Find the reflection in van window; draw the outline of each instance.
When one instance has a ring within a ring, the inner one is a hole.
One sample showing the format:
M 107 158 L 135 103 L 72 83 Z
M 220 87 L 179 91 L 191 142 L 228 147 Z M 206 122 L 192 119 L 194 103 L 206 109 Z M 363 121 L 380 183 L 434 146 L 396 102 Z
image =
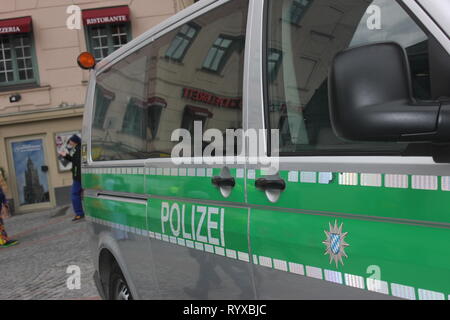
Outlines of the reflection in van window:
M 130 55 L 101 74 L 97 78 L 96 92 L 92 133 L 92 156 L 94 161 L 134 160 L 139 159 L 170 157 L 172 149 L 178 142 L 172 142 L 171 137 L 174 130 L 182 128 L 192 132 L 194 121 L 201 121 L 204 130 L 211 128 L 218 129 L 224 133 L 228 129 L 242 129 L 242 97 L 245 37 L 248 8 L 248 0 L 234 0 L 164 35 L 145 47 Z M 210 70 L 205 70 L 206 65 Z
M 200 28 L 200 27 L 192 23 L 190 23 L 183 26 L 174 38 L 167 51 L 166 52 L 166 57 L 178 61 L 182 61 L 187 51 L 191 45 Z
M 362 0 L 270 0 L 268 12 L 267 71 L 269 123 L 271 129 L 280 129 L 280 153 L 288 155 L 292 154 L 329 155 L 359 155 L 369 153 L 395 155 L 403 153 L 410 146 L 406 144 L 382 143 L 354 143 L 337 138 L 332 128 L 329 113 L 327 76 L 332 60 L 337 53 L 346 48 L 381 41 L 397 41 L 407 50 L 411 66 L 414 96 L 418 99 L 431 99 L 428 51 L 428 38 L 407 13 L 395 0 L 376 0 L 372 1 Z M 382 28 L 369 28 L 370 6 L 375 6 L 381 10 Z M 282 52 L 283 56 L 279 63 L 279 70 L 274 73 L 275 59 L 274 52 Z

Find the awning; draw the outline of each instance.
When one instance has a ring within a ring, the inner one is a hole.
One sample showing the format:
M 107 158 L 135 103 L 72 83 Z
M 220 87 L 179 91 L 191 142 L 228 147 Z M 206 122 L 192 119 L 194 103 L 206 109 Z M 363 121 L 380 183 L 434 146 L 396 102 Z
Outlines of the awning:
M 32 26 L 32 21 L 31 17 L 26 17 L 16 18 L 4 20 L 0 20 L 0 34 L 7 34 L 24 33 L 31 32 Z
M 185 112 L 187 112 L 193 115 L 198 116 L 209 118 L 211 118 L 213 117 L 213 113 L 208 110 L 209 109 L 194 106 L 188 105 L 185 108 Z
M 165 108 L 167 107 L 167 103 L 165 99 L 158 97 L 155 96 L 148 99 L 148 105 L 151 106 L 158 106 L 164 108 Z
M 93 9 L 83 10 L 82 14 L 84 25 L 96 25 L 100 24 L 121 23 L 130 21 L 130 11 L 128 6 L 120 6 L 118 7 L 113 7 L 97 9 Z

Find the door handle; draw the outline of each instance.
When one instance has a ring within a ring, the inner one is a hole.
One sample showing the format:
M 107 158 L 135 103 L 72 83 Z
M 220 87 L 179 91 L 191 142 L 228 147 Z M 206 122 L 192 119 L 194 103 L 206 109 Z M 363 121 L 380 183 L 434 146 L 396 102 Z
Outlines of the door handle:
M 276 179 L 260 178 L 255 181 L 255 184 L 256 188 L 264 190 L 277 190 L 284 191 L 286 188 L 286 184 L 284 180 L 282 179 Z
M 219 176 L 214 176 L 211 181 L 213 185 L 217 186 L 218 187 L 234 187 L 235 185 L 235 180 L 233 177 L 227 178 L 223 178 Z

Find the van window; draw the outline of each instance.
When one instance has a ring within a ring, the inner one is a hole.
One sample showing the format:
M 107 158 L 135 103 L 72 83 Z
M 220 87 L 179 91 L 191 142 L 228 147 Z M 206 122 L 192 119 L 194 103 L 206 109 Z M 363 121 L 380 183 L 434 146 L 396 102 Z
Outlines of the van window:
M 431 99 L 428 37 L 401 6 L 396 1 L 388 0 L 369 1 L 365 0 L 269 0 L 268 5 L 268 35 L 266 53 L 266 72 L 268 126 L 272 129 L 280 129 L 280 155 L 357 155 L 374 154 L 399 155 L 412 150 L 420 155 L 427 154 L 428 145 L 410 145 L 403 143 L 354 143 L 342 140 L 336 136 L 332 130 L 329 113 L 327 77 L 331 62 L 336 53 L 347 48 L 382 41 L 396 41 L 406 49 L 410 60 L 414 95 L 418 99 Z
M 225 134 L 226 129 L 242 129 L 242 98 L 245 36 L 249 1 L 233 0 L 176 29 L 165 34 L 147 46 L 128 56 L 123 60 L 98 76 L 97 81 L 92 134 L 92 157 L 94 161 L 133 160 L 140 159 L 170 157 L 172 149 L 178 142 L 172 142 L 171 137 L 174 130 L 183 128 L 193 133 L 194 121 L 202 122 L 204 131 L 210 128 L 218 129 Z

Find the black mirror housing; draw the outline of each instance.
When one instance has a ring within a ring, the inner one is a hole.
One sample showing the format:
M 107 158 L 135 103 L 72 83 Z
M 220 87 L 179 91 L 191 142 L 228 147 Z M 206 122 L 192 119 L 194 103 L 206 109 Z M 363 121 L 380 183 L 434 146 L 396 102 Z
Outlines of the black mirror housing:
M 419 103 L 413 99 L 409 65 L 406 52 L 400 45 L 394 42 L 383 42 L 352 48 L 341 52 L 335 56 L 329 75 L 329 89 L 330 115 L 334 131 L 341 138 L 358 141 L 441 141 L 446 139 L 450 140 L 450 136 L 446 134 L 450 129 L 450 118 L 445 111 L 440 117 L 441 107 L 441 102 L 423 102 Z

